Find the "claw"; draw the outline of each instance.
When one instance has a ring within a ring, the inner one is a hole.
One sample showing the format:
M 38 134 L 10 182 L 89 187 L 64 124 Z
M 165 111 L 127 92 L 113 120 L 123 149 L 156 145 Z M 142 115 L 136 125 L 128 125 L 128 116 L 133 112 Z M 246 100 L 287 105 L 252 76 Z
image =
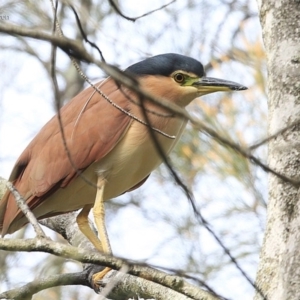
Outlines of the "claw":
M 103 287 L 101 283 L 101 282 L 106 275 L 106 274 L 112 270 L 111 268 L 106 267 L 105 269 L 99 272 L 94 274 L 92 277 L 92 284 L 95 291 L 99 291 L 100 287 Z

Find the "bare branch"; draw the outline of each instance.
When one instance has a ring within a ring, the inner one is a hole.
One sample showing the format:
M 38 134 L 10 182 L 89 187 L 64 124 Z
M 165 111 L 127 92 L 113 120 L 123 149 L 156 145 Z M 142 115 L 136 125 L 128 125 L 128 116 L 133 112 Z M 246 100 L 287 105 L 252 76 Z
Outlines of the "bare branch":
M 46 219 L 40 221 L 40 223 L 55 231 L 59 233 L 74 246 L 78 247 L 82 249 L 91 250 L 96 250 L 90 241 L 82 233 L 79 229 L 76 220 L 77 212 L 73 212 L 66 214 L 57 216 Z M 175 283 L 174 278 L 178 278 L 184 277 L 192 280 L 197 282 L 201 286 L 207 289 L 209 293 L 219 298 L 226 299 L 216 295 L 218 294 L 208 285 L 204 282 L 196 278 L 191 276 L 187 276 L 184 272 L 167 268 L 165 270 L 173 273 L 179 275 L 175 277 L 171 274 L 170 285 L 171 283 L 172 279 Z M 187 293 L 184 294 L 192 298 L 199 293 L 199 289 L 192 285 L 185 284 L 185 287 L 183 287 Z M 104 269 L 104 267 L 95 268 L 95 265 L 91 264 L 84 264 L 84 270 L 88 270 L 90 272 L 89 277 L 89 281 L 91 282 L 92 275 Z M 109 283 L 112 278 L 110 271 L 107 276 L 109 276 L 108 280 L 105 275 L 104 281 Z M 161 272 L 162 280 L 168 280 L 165 273 Z M 165 286 L 169 286 L 168 283 L 164 284 L 158 277 L 157 282 Z M 90 225 L 93 230 L 96 231 L 94 227 L 92 221 Z M 140 281 L 136 284 L 141 285 L 147 285 Z M 133 279 L 127 279 L 128 274 L 125 279 L 130 281 L 135 280 Z M 151 272 L 153 268 L 148 268 L 148 271 Z M 142 277 L 151 280 L 149 276 L 147 277 Z M 162 269 L 160 266 L 156 266 L 154 267 Z M 143 290 L 148 289 L 144 287 Z M 125 289 L 128 290 L 129 286 Z M 134 277 L 136 281 L 138 279 Z M 179 285 L 180 281 L 177 281 Z M 133 287 L 131 285 L 130 289 Z M 138 293 L 140 296 L 142 295 Z
M 274 139 L 280 135 L 281 135 L 294 127 L 299 126 L 300 124 L 300 120 L 296 120 L 295 122 L 292 122 L 292 124 L 284 128 L 279 130 L 274 134 L 273 134 L 266 138 L 250 146 L 248 149 L 252 151 L 256 149 L 265 144 Z
M 127 299 L 129 295 L 132 297 L 138 295 L 140 298 L 162 300 L 187 300 L 191 299 L 206 300 L 219 300 L 224 298 L 215 297 L 199 289 L 193 295 L 187 296 L 183 294 L 176 292 L 171 289 L 167 289 L 162 286 L 148 280 L 146 285 L 145 283 L 144 285 L 145 279 L 129 275 L 126 275 L 117 283 L 115 287 L 109 295 L 112 299 L 117 300 L 122 300 Z M 123 294 L 113 292 L 116 290 L 126 292 Z
M 33 295 L 45 289 L 53 287 L 71 285 L 80 285 L 89 286 L 89 285 L 84 275 L 81 271 L 77 273 L 73 273 L 57 275 L 53 275 L 46 278 L 35 279 L 35 280 L 23 286 L 4 292 L 0 294 L 0 299 L 28 300 L 32 299 L 32 295 Z
M 83 29 L 81 22 L 76 10 L 75 9 L 71 4 L 72 3 L 68 3 L 69 6 L 73 12 L 75 16 L 78 27 L 82 36 L 85 41 L 86 42 L 90 44 L 91 46 L 92 47 L 97 50 L 103 62 L 105 62 L 105 59 L 102 52 L 98 46 L 93 42 L 89 40 L 86 34 Z
M 30 224 L 32 225 L 37 236 L 37 237 L 42 238 L 47 238 L 43 230 L 42 229 L 33 213 L 31 212 L 26 202 L 22 196 L 19 193 L 12 183 L 8 182 L 6 184 L 7 187 L 11 192 L 14 196 L 17 204 L 20 209 L 27 218 Z
M 123 14 L 119 7 L 115 4 L 113 0 L 108 0 L 110 4 L 119 15 L 125 19 L 130 21 L 134 22 L 139 19 L 149 15 L 153 13 L 163 9 L 175 2 L 177 0 L 172 0 L 172 1 L 156 9 L 150 11 L 137 17 L 129 17 Z
M 129 275 L 120 277 L 123 279 L 112 286 L 112 290 L 106 295 L 116 300 L 122 300 L 125 298 L 137 296 L 147 298 L 153 298 L 157 300 L 171 300 L 175 299 L 180 300 L 191 300 L 195 299 L 208 300 L 214 300 L 218 299 L 211 296 L 200 295 L 202 296 L 199 298 L 192 298 L 166 288 L 156 283 L 148 281 L 144 279 Z M 19 288 L 17 288 L 4 292 L 0 294 L 0 299 L 28 300 L 32 299 L 33 295 L 45 289 L 58 286 L 75 285 L 79 285 L 90 286 L 86 279 L 85 273 L 79 272 L 77 273 L 73 273 L 49 276 L 48 278 L 35 279 L 34 281 Z M 120 273 L 117 273 L 117 275 L 113 277 L 111 281 L 114 281 L 118 277 Z M 102 299 L 106 299 L 101 295 Z
M 61 215 L 42 220 L 39 222 L 51 229 L 59 233 L 74 246 L 91 251 L 97 251 L 92 244 L 78 228 L 76 221 L 77 212 L 72 212 L 72 213 Z M 141 297 L 147 298 L 153 296 L 153 293 L 161 293 L 161 285 L 157 286 L 158 290 L 150 287 L 148 292 L 149 279 L 151 280 L 151 276 L 141 278 L 132 276 L 127 274 L 122 281 L 117 284 L 113 291 L 114 299 L 118 299 L 117 295 L 124 295 L 126 290 L 127 297 L 133 293 L 137 294 Z M 187 276 L 184 272 L 180 272 L 177 270 L 173 270 L 167 269 L 175 274 L 179 274 L 184 277 L 188 278 L 197 282 L 208 290 L 209 292 L 202 293 L 200 288 L 188 284 L 184 281 L 183 289 L 185 290 L 184 295 L 191 297 L 192 299 L 197 298 L 198 293 L 203 297 L 206 295 L 216 295 L 216 293 L 205 283 L 196 278 Z M 171 275 L 169 280 L 165 272 L 160 272 L 161 278 L 157 277 L 156 282 L 165 286 L 169 287 L 172 283 L 181 284 L 181 277 Z M 95 265 L 91 264 L 85 264 L 83 269 L 89 272 L 88 276 L 90 284 L 93 273 L 101 271 L 104 267 L 95 268 Z M 100 285 L 105 286 L 110 283 L 116 273 L 115 271 L 110 271 L 105 277 L 103 281 Z M 153 268 L 148 268 L 146 272 L 152 272 Z M 148 279 L 146 283 L 143 278 Z M 170 283 L 165 283 L 164 280 L 166 280 Z M 91 228 L 95 229 L 91 223 Z M 126 261 L 123 265 L 127 266 Z M 216 296 L 217 298 L 221 298 L 220 296 Z M 175 296 L 173 299 L 177 299 Z
M 7 251 L 36 252 L 44 252 L 69 259 L 72 259 L 84 263 L 89 263 L 108 267 L 119 270 L 124 264 L 128 265 L 128 273 L 151 281 L 164 286 L 184 295 L 188 295 L 191 291 L 195 294 L 195 291 L 192 290 L 193 285 L 187 283 L 180 276 L 169 275 L 165 273 L 148 267 L 142 266 L 135 262 L 114 257 L 107 256 L 95 251 L 90 251 L 63 244 L 46 239 L 35 238 L 33 239 L 16 239 L 12 240 L 4 239 L 0 239 L 0 249 Z M 191 299 L 217 299 L 209 293 L 196 288 L 198 297 L 194 296 Z

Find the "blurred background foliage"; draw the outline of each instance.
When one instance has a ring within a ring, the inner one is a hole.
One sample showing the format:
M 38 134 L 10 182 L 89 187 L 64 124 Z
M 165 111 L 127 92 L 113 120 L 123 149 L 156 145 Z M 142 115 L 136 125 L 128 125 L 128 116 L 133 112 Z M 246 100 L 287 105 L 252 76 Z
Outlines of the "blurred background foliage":
M 235 94 L 221 93 L 195 100 L 188 108 L 189 112 L 216 130 L 218 134 L 238 143 L 245 148 L 266 136 L 266 76 L 265 55 L 262 43 L 255 0 L 178 0 L 161 10 L 132 22 L 126 20 L 117 14 L 108 1 L 71 1 L 79 14 L 82 25 L 89 38 L 99 46 L 107 62 L 123 68 L 150 55 L 169 52 L 185 54 L 200 60 L 205 66 L 208 75 L 239 82 L 249 87 L 247 91 Z M 141 189 L 108 202 L 107 222 L 114 254 L 174 269 L 179 269 L 208 283 L 218 294 L 233 299 L 251 299 L 254 291 L 213 239 L 195 218 L 188 201 L 165 167 L 161 166 Z M 242 156 L 222 145 L 203 132 L 198 132 L 189 124 L 184 135 L 171 156 L 172 164 L 184 183 L 193 191 L 197 206 L 227 247 L 231 250 L 249 276 L 254 279 L 264 227 L 267 201 L 266 174 Z M 14 162 L 27 143 L 55 111 L 50 75 L 50 46 L 45 43 L 19 37 L 10 37 L 2 35 L 0 41 L 0 64 L 2 72 L 0 84 L 0 162 L 1 176 L 7 177 Z M 44 254 L 0 252 L 1 291 L 21 285 L 37 277 L 81 269 L 79 264 Z M 9 22 L 50 32 L 53 20 L 50 1 L 11 1 L 1 0 L 0 14 L 9 16 Z M 65 103 L 86 86 L 65 54 L 59 51 L 57 69 L 61 98 Z M 98 299 L 94 292 L 84 287 L 65 287 L 46 290 L 36 295 L 33 299 Z M 157 8 L 168 2 L 156 1 L 113 0 L 126 16 L 135 17 Z M 74 15 L 66 4 L 60 2 L 58 10 L 59 20 L 66 36 L 82 40 Z M 102 71 L 91 65 L 81 64 L 82 68 L 94 82 L 106 76 Z M 265 161 L 267 148 L 263 146 L 255 151 L 256 155 Z M 33 235 L 27 227 L 14 235 L 20 237 Z M 13 126 L 16 130 L 12 135 L 9 131 Z M 14 103 L 14 108 L 9 108 L 9 102 Z M 63 240 L 52 233 L 54 239 Z

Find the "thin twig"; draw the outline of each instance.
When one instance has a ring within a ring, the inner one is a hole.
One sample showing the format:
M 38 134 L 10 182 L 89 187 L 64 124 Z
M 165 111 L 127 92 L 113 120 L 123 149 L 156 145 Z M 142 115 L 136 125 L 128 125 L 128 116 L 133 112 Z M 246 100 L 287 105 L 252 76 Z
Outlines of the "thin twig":
M 86 42 L 90 44 L 91 46 L 92 47 L 97 50 L 103 62 L 105 62 L 105 59 L 102 52 L 98 46 L 93 42 L 89 40 L 83 29 L 82 25 L 76 10 L 75 9 L 69 2 L 68 4 L 69 6 L 73 12 L 75 16 L 78 27 L 82 36 L 85 41 Z
M 172 1 L 156 9 L 150 11 L 137 17 L 129 17 L 122 13 L 118 6 L 115 4 L 113 0 L 108 0 L 110 4 L 120 16 L 127 20 L 134 22 L 139 19 L 149 15 L 153 13 L 163 9 L 175 2 L 176 2 L 176 0 L 172 0 Z
M 249 147 L 248 146 L 249 151 L 252 151 L 263 145 L 276 138 L 280 135 L 284 133 L 290 129 L 298 125 L 300 125 L 300 120 L 297 120 L 293 122 L 293 123 L 271 135 L 269 137 L 265 138 L 258 142 L 254 144 Z
M 131 97 L 128 94 L 124 89 L 120 83 L 116 82 L 118 88 L 124 97 L 125 97 L 132 103 L 137 106 L 141 107 L 141 104 L 136 100 Z M 148 108 L 145 107 L 142 109 L 151 114 L 159 117 L 168 118 L 174 118 L 175 116 L 172 112 L 170 113 L 160 113 Z M 176 137 L 172 136 L 169 136 L 170 139 L 170 137 L 174 139 Z M 151 124 L 148 125 L 152 128 Z
M 6 184 L 7 187 L 14 196 L 17 204 L 20 209 L 26 217 L 31 225 L 32 225 L 37 236 L 37 237 L 42 238 L 47 238 L 43 230 L 42 229 L 33 213 L 31 212 L 25 200 L 24 199 L 17 190 L 12 183 L 8 182 Z
M 209 135 L 220 143 L 232 149 L 244 157 L 248 159 L 253 163 L 257 165 L 266 172 L 274 175 L 281 179 L 282 181 L 287 182 L 295 186 L 295 187 L 299 187 L 300 183 L 300 181 L 286 176 L 278 172 L 271 168 L 249 152 L 248 150 L 220 135 L 213 129 L 205 125 L 201 122 L 197 120 L 192 117 L 189 118 L 189 119 L 194 127 L 198 130 L 200 130 Z

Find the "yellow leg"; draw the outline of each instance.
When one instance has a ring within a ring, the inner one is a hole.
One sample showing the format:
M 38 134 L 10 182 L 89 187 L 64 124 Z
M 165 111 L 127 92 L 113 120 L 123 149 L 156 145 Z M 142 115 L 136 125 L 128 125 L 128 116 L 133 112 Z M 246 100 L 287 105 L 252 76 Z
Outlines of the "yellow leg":
M 105 182 L 102 178 L 99 178 L 97 183 L 98 189 L 97 191 L 96 198 L 93 209 L 93 213 L 96 226 L 96 227 L 98 231 L 98 238 L 100 239 L 103 249 L 103 253 L 107 254 L 111 254 L 112 253 L 108 236 L 106 229 L 105 222 L 105 211 L 103 195 L 104 192 Z
M 78 215 L 76 220 L 79 228 L 84 235 L 89 239 L 98 251 L 103 252 L 103 249 L 101 241 L 99 240 L 97 236 L 91 228 L 89 224 L 88 216 L 91 209 L 91 206 L 87 205 L 85 206 L 84 206 L 80 213 Z
M 97 250 L 105 254 L 111 254 L 111 249 L 108 236 L 106 229 L 105 222 L 105 211 L 104 204 L 103 195 L 105 184 L 105 180 L 99 177 L 97 184 L 98 187 L 95 201 L 93 209 L 94 218 L 96 226 L 98 233 L 98 237 L 91 228 L 89 224 L 88 217 L 91 207 L 90 205 L 85 205 L 77 217 L 77 222 L 78 226 L 84 235 L 90 240 Z M 93 275 L 92 278 L 93 284 L 95 288 L 98 288 L 98 282 L 102 280 L 105 275 L 112 269 L 107 267 L 103 270 Z
M 97 186 L 97 191 L 95 203 L 93 209 L 94 218 L 97 230 L 98 230 L 98 237 L 100 240 L 102 245 L 103 253 L 111 255 L 110 254 L 112 253 L 108 236 L 106 229 L 105 222 L 105 211 L 103 195 L 105 186 L 105 180 L 101 178 L 98 178 Z M 93 279 L 94 285 L 98 286 L 97 285 L 97 281 L 98 283 L 111 269 L 107 267 L 105 269 L 100 272 L 93 275 Z

